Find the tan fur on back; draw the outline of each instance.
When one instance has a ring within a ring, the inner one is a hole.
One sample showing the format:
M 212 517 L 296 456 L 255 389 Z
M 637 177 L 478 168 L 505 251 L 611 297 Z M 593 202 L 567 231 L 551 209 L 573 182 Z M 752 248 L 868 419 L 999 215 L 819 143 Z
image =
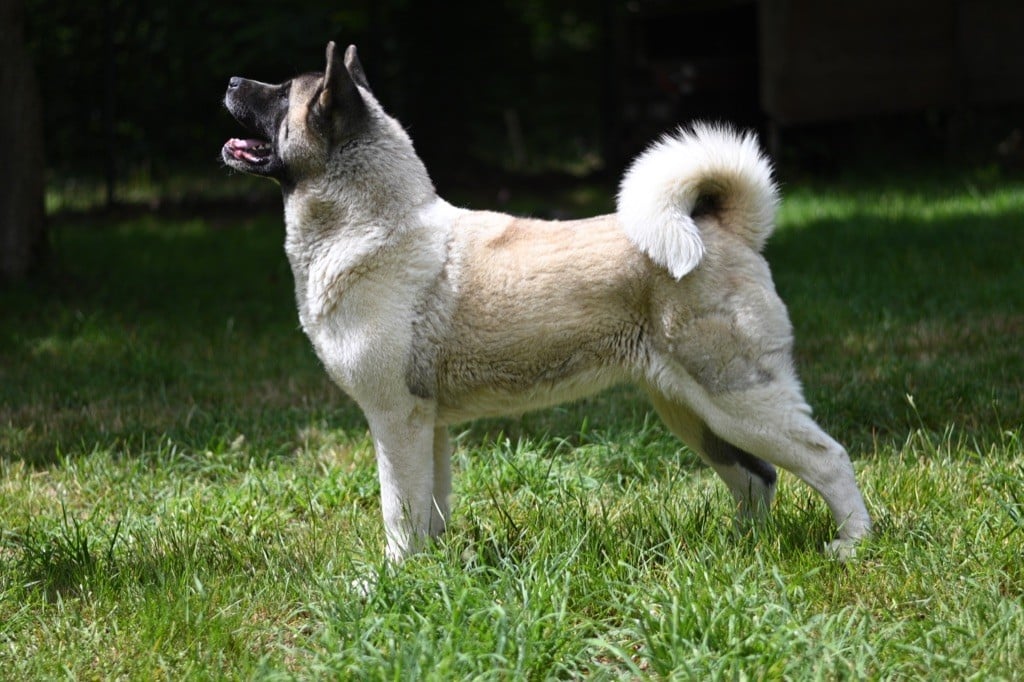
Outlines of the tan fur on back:
M 530 408 L 570 399 L 629 377 L 625 364 L 634 358 L 646 319 L 639 312 L 648 296 L 650 261 L 627 240 L 613 216 L 564 223 L 515 218 L 497 213 L 474 212 L 465 214 L 455 224 L 450 277 L 458 283 L 449 333 L 443 338 L 438 363 L 440 413 L 455 422 L 463 415 L 498 414 L 510 409 L 523 410 L 524 397 Z
M 706 265 L 678 283 L 626 239 L 615 215 L 565 222 L 533 220 L 486 212 L 466 212 L 454 224 L 449 276 L 455 283 L 447 333 L 438 339 L 437 394 L 441 419 L 448 422 L 537 408 L 580 397 L 622 381 L 635 380 L 651 349 L 679 358 L 682 365 L 711 392 L 738 390 L 770 380 L 775 362 L 786 364 L 791 335 L 788 319 L 772 288 L 764 261 L 737 238 L 724 232 L 709 239 Z

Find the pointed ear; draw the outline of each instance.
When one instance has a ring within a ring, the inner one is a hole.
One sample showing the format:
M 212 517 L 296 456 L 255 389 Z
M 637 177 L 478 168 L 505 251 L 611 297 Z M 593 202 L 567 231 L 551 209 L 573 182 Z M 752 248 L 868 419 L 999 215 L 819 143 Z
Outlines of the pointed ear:
M 317 112 L 324 122 L 333 121 L 332 130 L 339 135 L 351 134 L 354 124 L 361 121 L 366 111 L 365 104 L 349 71 L 338 56 L 336 45 L 332 40 L 326 47 L 326 59 L 327 63 L 321 91 L 317 101 Z
M 358 85 L 366 90 L 370 89 L 364 70 L 358 57 L 357 50 L 355 45 L 349 45 L 345 53 L 344 59 L 345 65 L 353 81 Z

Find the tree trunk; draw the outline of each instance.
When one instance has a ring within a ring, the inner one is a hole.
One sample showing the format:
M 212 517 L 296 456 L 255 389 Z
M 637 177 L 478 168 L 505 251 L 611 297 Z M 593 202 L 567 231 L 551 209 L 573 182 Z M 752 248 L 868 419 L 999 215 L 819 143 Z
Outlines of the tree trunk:
M 23 0 L 0 0 L 0 279 L 21 279 L 40 264 L 46 249 L 44 198 L 43 134 L 39 93 L 32 64 L 23 35 Z

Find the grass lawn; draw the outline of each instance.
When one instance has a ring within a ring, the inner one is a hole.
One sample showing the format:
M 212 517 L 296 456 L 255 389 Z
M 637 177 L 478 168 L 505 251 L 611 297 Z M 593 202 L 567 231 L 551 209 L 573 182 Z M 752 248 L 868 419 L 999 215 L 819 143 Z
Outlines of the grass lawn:
M 371 445 L 359 411 L 328 381 L 298 328 L 279 215 L 176 219 L 141 217 L 101 222 L 59 221 L 51 228 L 59 274 L 42 284 L 0 291 L 0 674 L 11 679 L 186 678 L 470 679 L 811 678 L 1006 679 L 1020 677 L 1024 662 L 1024 182 L 972 172 L 931 179 L 789 186 L 768 256 L 797 330 L 797 363 L 820 422 L 849 448 L 879 533 L 850 564 L 833 563 L 819 551 L 834 531 L 822 500 L 784 473 L 771 522 L 759 530 L 736 531 L 727 490 L 662 428 L 633 389 L 617 389 L 584 402 L 513 419 L 468 424 L 457 440 L 454 514 L 449 536 L 396 571 L 381 570 L 382 534 Z M 381 577 L 371 598 L 359 599 L 349 584 L 376 571 Z M 562 204 L 586 213 L 594 202 L 567 195 Z

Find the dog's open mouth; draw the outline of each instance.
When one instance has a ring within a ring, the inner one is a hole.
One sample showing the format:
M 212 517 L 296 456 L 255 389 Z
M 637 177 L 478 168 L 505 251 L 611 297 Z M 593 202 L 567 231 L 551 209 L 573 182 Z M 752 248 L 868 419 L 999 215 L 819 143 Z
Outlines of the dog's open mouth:
M 246 163 L 259 166 L 269 162 L 273 154 L 273 150 L 271 144 L 263 140 L 255 139 L 242 139 L 232 138 L 225 143 L 224 148 L 225 153 L 234 159 Z

